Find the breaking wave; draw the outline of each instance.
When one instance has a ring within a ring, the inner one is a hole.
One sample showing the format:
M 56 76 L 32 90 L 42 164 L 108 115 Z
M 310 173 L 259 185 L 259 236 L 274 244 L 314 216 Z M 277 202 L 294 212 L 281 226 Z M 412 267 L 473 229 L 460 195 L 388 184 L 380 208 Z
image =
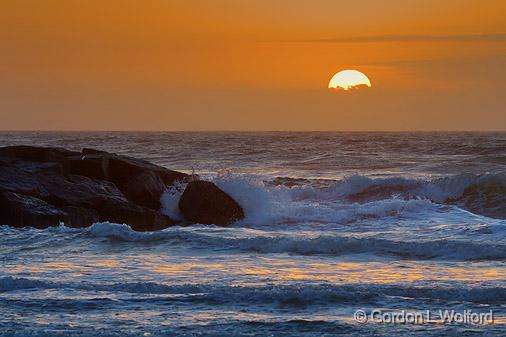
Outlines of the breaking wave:
M 392 216 L 402 216 L 436 209 L 442 206 L 452 205 L 479 215 L 506 220 L 506 173 L 478 175 L 467 174 L 431 179 L 413 179 L 400 177 L 388 178 L 372 178 L 364 176 L 351 176 L 339 181 L 326 180 L 323 184 L 321 179 L 311 180 L 289 178 L 266 180 L 259 177 L 229 174 L 217 177 L 213 180 L 217 185 L 238 201 L 245 211 L 246 218 L 238 224 L 257 225 L 265 224 L 314 222 L 327 223 L 350 223 L 367 218 L 378 218 Z M 177 220 L 183 219 L 178 208 L 178 203 L 185 186 L 176 186 L 167 190 L 162 197 L 162 212 Z
M 506 259 L 506 245 L 488 242 L 441 239 L 417 241 L 401 241 L 393 239 L 378 238 L 373 236 L 354 236 L 331 234 L 317 234 L 310 232 L 280 231 L 265 232 L 252 229 L 229 228 L 231 229 L 201 227 L 187 228 L 176 227 L 156 232 L 135 232 L 128 225 L 109 223 L 97 223 L 88 229 L 89 234 L 96 237 L 103 237 L 121 241 L 138 242 L 166 241 L 172 244 L 189 244 L 196 248 L 215 249 L 231 249 L 263 253 L 284 253 L 304 255 L 329 255 L 336 256 L 367 253 L 372 254 L 399 257 L 405 259 L 440 259 L 463 260 L 501 260 Z
M 455 288 L 450 285 L 422 286 L 405 285 L 351 284 L 340 285 L 323 283 L 309 284 L 290 284 L 286 285 L 270 284 L 259 286 L 252 286 L 205 284 L 179 284 L 175 285 L 151 282 L 119 283 L 66 283 L 10 277 L 0 277 L 0 294 L 21 289 L 68 289 L 84 291 L 158 295 L 171 295 L 160 297 L 150 297 L 153 301 L 204 302 L 211 302 L 219 304 L 256 303 L 274 303 L 301 305 L 309 305 L 331 303 L 370 303 L 395 297 L 399 300 L 427 299 L 434 300 L 459 301 L 486 304 L 498 304 L 506 302 L 506 287 L 477 287 Z M 137 301 L 141 299 L 131 299 Z
M 436 202 L 444 202 L 450 199 L 457 199 L 465 194 L 466 190 L 472 187 L 479 189 L 485 189 L 494 186 L 506 194 L 506 172 L 501 173 L 477 175 L 473 174 L 465 174 L 429 179 L 417 179 L 401 177 L 375 178 L 358 175 L 349 176 L 341 180 L 328 180 L 323 185 L 321 179 L 314 180 L 285 178 L 279 177 L 268 183 L 268 185 L 291 187 L 294 191 L 294 196 L 300 198 L 348 198 L 348 200 L 372 200 L 395 196 L 427 198 Z

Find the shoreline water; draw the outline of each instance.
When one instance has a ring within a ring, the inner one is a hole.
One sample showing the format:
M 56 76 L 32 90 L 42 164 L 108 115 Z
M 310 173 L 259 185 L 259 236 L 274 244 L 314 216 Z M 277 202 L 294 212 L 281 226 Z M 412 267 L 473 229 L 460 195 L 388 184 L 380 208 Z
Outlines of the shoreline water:
M 121 154 L 137 156 L 172 169 L 190 168 L 198 161 L 197 172 L 232 196 L 244 207 L 246 218 L 226 228 L 211 226 L 172 227 L 156 232 L 139 233 L 122 224 L 100 222 L 88 228 L 57 227 L 44 229 L 0 227 L 0 335 L 75 336 L 81 335 L 220 336 L 362 336 L 366 335 L 455 336 L 478 335 L 503 336 L 506 324 L 506 313 L 503 304 L 506 300 L 506 220 L 502 217 L 490 217 L 482 212 L 495 207 L 492 200 L 501 200 L 506 158 L 506 135 L 441 135 L 437 137 L 422 135 L 318 135 L 290 134 L 279 135 L 251 134 L 238 136 L 229 134 L 103 134 L 83 135 L 69 133 L 62 136 L 51 134 L 0 138 L 0 146 L 27 143 L 73 148 L 96 147 Z M 433 323 L 421 325 L 359 323 L 352 318 L 356 310 L 370 311 L 376 308 L 397 311 L 446 309 L 455 311 L 494 312 L 495 324 L 478 325 Z M 180 190 L 167 190 L 161 200 L 163 210 L 176 217 Z M 465 189 L 477 184 L 482 187 L 476 191 L 462 199 Z M 460 197 L 462 203 L 446 200 Z

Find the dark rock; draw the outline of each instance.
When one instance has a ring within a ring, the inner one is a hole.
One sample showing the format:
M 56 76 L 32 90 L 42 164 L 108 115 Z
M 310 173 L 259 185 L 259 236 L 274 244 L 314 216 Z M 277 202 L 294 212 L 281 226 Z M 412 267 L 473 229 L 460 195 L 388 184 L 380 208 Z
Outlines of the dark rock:
M 37 196 L 47 194 L 43 186 L 41 185 L 37 175 L 31 174 L 13 166 L 8 166 L 2 165 L 0 168 L 0 191 L 9 191 L 27 195 Z
M 80 154 L 77 152 L 71 151 L 61 148 L 33 147 L 35 146 L 9 146 L 0 148 L 0 156 L 11 157 L 20 160 L 40 162 L 62 162 L 68 157 L 78 155 Z
M 13 161 L 12 166 L 17 168 L 25 172 L 30 173 L 50 173 L 57 174 L 61 175 L 65 173 L 64 164 L 55 162 L 38 162 L 26 161 L 23 160 L 19 161 Z
M 4 157 L 0 156 L 0 167 L 3 166 L 7 166 L 12 165 L 12 164 L 14 161 L 14 159 L 9 157 Z
M 195 223 L 220 225 L 225 226 L 244 218 L 244 212 L 240 205 L 232 198 L 211 182 L 201 181 L 191 181 L 187 186 L 181 197 L 179 204 L 179 208 L 187 220 Z
M 99 206 L 99 211 L 87 208 L 72 206 L 65 206 L 58 208 L 40 199 L 33 197 L 10 192 L 2 192 L 0 195 L 0 224 L 8 224 L 15 227 L 29 227 L 43 228 L 57 226 L 61 223 L 65 223 L 68 227 L 87 227 L 98 221 L 110 221 L 120 223 L 128 223 L 134 230 L 141 231 L 147 231 L 163 229 L 173 225 L 169 218 L 155 211 L 148 209 L 126 202 L 112 202 L 109 200 L 105 200 Z
M 145 228 L 141 229 L 137 229 L 135 230 L 142 231 L 150 231 L 161 230 L 175 225 L 174 221 L 167 216 L 158 211 L 151 210 L 147 209 L 146 212 L 147 217 L 147 221 L 145 225 Z M 134 225 L 133 229 L 136 229 Z
M 109 180 L 108 169 L 108 156 L 100 155 L 79 155 L 77 156 L 68 157 L 66 161 L 66 168 L 68 173 L 71 174 L 84 176 L 95 179 L 105 180 Z
M 171 219 L 157 211 L 142 207 L 129 202 L 121 202 L 110 200 L 103 200 L 98 206 L 97 210 L 98 210 L 100 221 L 109 221 L 117 223 L 126 223 L 133 229 L 137 231 L 150 231 L 164 229 L 174 225 Z
M 64 206 L 72 206 L 95 210 L 98 215 L 98 221 L 108 221 L 129 224 L 134 230 L 145 231 L 166 228 L 174 224 L 170 219 L 162 215 L 155 217 L 153 212 L 159 213 L 131 202 L 119 191 L 113 183 L 101 180 L 95 180 L 87 177 L 74 175 L 70 175 L 62 181 L 51 180 L 51 183 L 43 182 L 50 195 L 46 199 L 55 205 Z M 90 225 L 97 220 L 95 220 L 87 225 Z
M 172 185 L 177 180 L 182 180 L 187 178 L 187 175 L 183 173 L 167 169 L 161 166 L 155 165 L 143 160 L 124 156 L 114 155 L 109 158 L 108 174 L 110 178 L 120 189 L 125 186 L 127 186 L 129 182 L 142 172 L 146 171 L 150 171 L 158 175 L 162 180 L 166 186 Z
M 160 205 L 159 201 L 161 194 L 166 187 L 173 184 L 177 180 L 182 180 L 187 179 L 187 175 L 183 173 L 170 170 L 160 166 L 155 165 L 143 160 L 109 153 L 91 149 L 84 149 L 82 155 L 67 158 L 67 166 L 70 174 L 85 176 L 91 178 L 109 181 L 113 183 L 133 202 L 155 209 L 159 209 Z M 142 179 L 146 179 L 143 183 Z
M 71 227 L 79 228 L 83 227 L 87 227 L 99 221 L 99 216 L 97 211 L 93 209 L 79 207 L 73 206 L 64 206 L 60 209 L 66 213 L 65 224 L 66 226 Z
M 0 192 L 0 224 L 8 224 L 15 227 L 24 227 L 29 226 L 39 228 L 44 228 L 53 226 L 57 226 L 62 222 L 66 220 L 66 213 L 47 203 L 42 200 L 33 197 L 10 192 Z
M 83 148 L 81 152 L 82 155 L 87 155 L 104 154 L 111 154 L 107 152 L 106 151 L 98 150 L 90 148 Z
M 78 227 L 86 227 L 98 221 L 108 221 L 128 224 L 135 230 L 143 231 L 163 229 L 174 224 L 170 219 L 158 211 L 160 206 L 159 199 L 167 183 L 186 176 L 185 174 L 163 168 L 138 159 L 116 155 L 90 149 L 83 151 L 83 155 L 62 149 L 26 147 L 0 147 L 0 192 L 3 196 L 0 205 L 0 220 L 5 223 L 20 226 L 46 227 L 58 225 L 62 220 L 67 226 Z
M 161 208 L 160 199 L 162 194 L 166 188 L 166 186 L 159 175 L 158 175 L 152 171 L 144 171 L 128 182 L 124 191 L 127 198 L 136 204 L 157 210 Z
M 117 189 L 115 185 L 109 182 L 100 180 L 95 180 L 87 177 L 75 175 L 63 176 L 54 176 L 45 175 L 39 177 L 39 181 L 47 195 L 38 196 L 42 199 L 57 206 L 76 206 L 88 208 L 97 208 L 99 204 L 105 200 L 110 200 L 118 202 L 128 202 L 123 194 Z
M 71 169 L 70 173 L 85 175 L 94 178 L 108 180 L 113 182 L 119 187 L 128 185 L 128 182 L 140 174 L 146 171 L 150 171 L 158 175 L 167 186 L 172 184 L 179 179 L 184 179 L 188 176 L 183 173 L 175 171 L 156 165 L 144 160 L 121 155 L 113 154 L 102 151 L 91 149 L 83 149 L 81 157 L 73 157 L 72 160 L 80 159 L 83 162 L 91 162 L 86 164 L 85 168 L 79 168 L 77 163 L 73 163 L 76 170 L 82 170 L 79 172 L 75 172 Z

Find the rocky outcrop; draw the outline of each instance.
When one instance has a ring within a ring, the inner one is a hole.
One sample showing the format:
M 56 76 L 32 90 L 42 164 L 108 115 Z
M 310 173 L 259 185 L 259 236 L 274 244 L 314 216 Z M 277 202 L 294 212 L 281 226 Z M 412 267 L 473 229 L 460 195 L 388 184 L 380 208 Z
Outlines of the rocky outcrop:
M 148 231 L 163 229 L 175 224 L 171 219 L 159 212 L 161 195 L 168 186 L 179 180 L 188 180 L 186 174 L 161 167 L 143 160 L 92 149 L 83 149 L 80 153 L 60 148 L 49 148 L 25 146 L 0 147 L 0 224 L 7 224 L 18 227 L 31 226 L 41 228 L 63 224 L 72 227 L 85 227 L 99 221 L 108 221 L 127 224 L 135 230 Z M 243 210 L 237 202 L 211 182 L 199 181 L 190 181 L 187 186 L 178 205 L 186 219 L 191 223 L 212 224 L 225 226 L 245 217 Z
M 187 220 L 194 223 L 207 224 L 212 224 L 221 226 L 225 226 L 244 218 L 244 211 L 237 202 L 211 182 L 203 181 L 193 181 L 189 182 L 179 201 L 179 207 L 182 213 Z
M 85 149 L 80 153 L 58 148 L 48 148 L 23 146 L 0 147 L 0 223 L 21 227 L 27 226 L 40 227 L 56 226 L 61 222 L 73 227 L 86 227 L 97 221 L 109 221 L 129 224 L 133 229 L 141 231 L 162 229 L 174 224 L 172 220 L 159 212 L 161 195 L 166 187 L 179 179 L 186 179 L 185 174 L 167 169 L 142 160 L 91 149 Z

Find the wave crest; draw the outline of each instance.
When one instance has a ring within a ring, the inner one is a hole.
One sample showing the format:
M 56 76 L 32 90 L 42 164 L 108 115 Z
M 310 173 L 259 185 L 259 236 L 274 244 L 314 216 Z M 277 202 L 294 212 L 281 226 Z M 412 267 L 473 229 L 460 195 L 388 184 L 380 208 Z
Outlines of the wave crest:
M 406 259 L 439 259 L 462 260 L 501 260 L 506 259 L 506 245 L 490 243 L 443 239 L 416 241 L 403 241 L 378 238 L 371 236 L 351 236 L 332 234 L 316 234 L 309 232 L 266 232 L 243 228 L 232 228 L 228 229 L 207 227 L 200 227 L 186 228 L 176 227 L 157 232 L 135 232 L 129 226 L 110 223 L 97 223 L 87 230 L 92 236 L 110 238 L 123 241 L 134 242 L 168 241 L 172 244 L 190 244 L 196 247 L 210 249 L 227 249 L 267 253 L 284 253 L 304 255 L 329 255 L 336 256 L 365 253 L 389 256 L 394 256 Z
M 355 202 L 362 203 L 393 198 L 408 199 L 425 199 L 442 204 L 453 204 L 478 214 L 496 218 L 506 219 L 506 172 L 499 173 L 478 175 L 472 174 L 466 174 L 430 179 L 414 179 L 401 177 L 375 178 L 357 175 L 347 177 L 321 187 L 321 181 L 318 179 L 316 186 L 310 182 L 306 182 L 299 184 L 294 181 L 287 181 L 285 177 L 283 186 L 290 189 L 290 194 L 294 200 L 341 200 L 347 202 Z
M 204 284 L 197 285 L 187 284 L 179 284 L 175 285 L 151 282 L 97 284 L 93 283 L 67 283 L 36 280 L 9 276 L 0 278 L 0 292 L 4 293 L 22 289 L 71 289 L 84 291 L 121 293 L 169 295 L 159 299 L 164 301 L 193 302 L 211 302 L 219 304 L 256 303 L 274 303 L 301 305 L 310 305 L 330 303 L 369 303 L 395 297 L 400 300 L 424 299 L 441 300 L 453 302 L 460 301 L 487 304 L 500 304 L 506 302 L 506 287 L 453 287 L 449 285 L 419 286 L 410 285 L 346 284 L 342 285 L 325 283 L 319 284 L 292 284 L 284 285 L 270 284 L 259 286 L 226 285 Z M 149 297 L 143 300 L 159 300 L 155 297 Z

